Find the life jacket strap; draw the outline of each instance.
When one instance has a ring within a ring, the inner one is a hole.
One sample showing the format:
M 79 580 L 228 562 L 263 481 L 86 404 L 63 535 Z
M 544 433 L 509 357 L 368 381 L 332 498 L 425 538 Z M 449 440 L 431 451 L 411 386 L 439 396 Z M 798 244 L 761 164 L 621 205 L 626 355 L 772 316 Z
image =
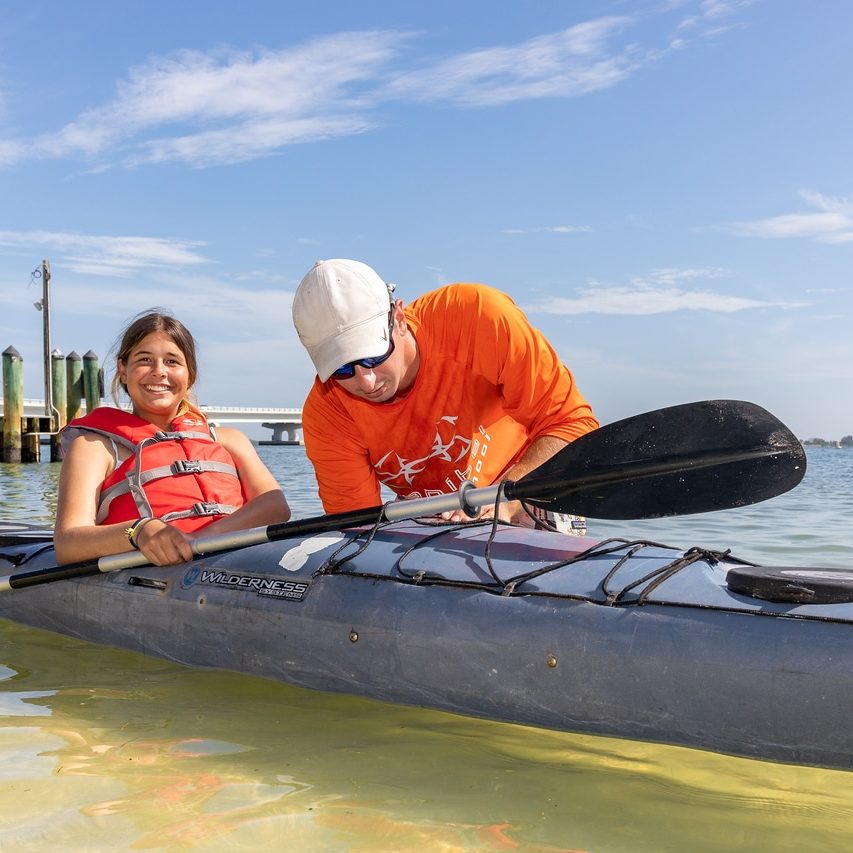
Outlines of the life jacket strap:
M 229 515 L 236 511 L 237 507 L 231 505 L 209 502 L 197 502 L 191 509 L 169 513 L 161 516 L 161 520 L 167 522 L 180 519 L 192 517 L 201 517 L 219 515 Z
M 139 476 L 139 484 L 144 485 L 154 480 L 164 477 L 188 474 L 201 474 L 205 472 L 214 472 L 237 477 L 239 476 L 236 468 L 230 464 L 213 460 L 192 460 L 182 459 L 177 460 L 166 466 L 162 466 L 141 472 Z
M 108 516 L 111 503 L 118 497 L 129 492 L 133 494 L 135 502 L 142 518 L 153 514 L 144 492 L 140 487 L 156 479 L 185 474 L 201 474 L 205 472 L 214 472 L 239 478 L 239 475 L 235 467 L 226 463 L 213 460 L 177 460 L 167 466 L 163 466 L 138 473 L 134 469 L 127 474 L 125 479 L 104 490 L 100 496 L 96 524 L 100 524 Z
M 192 439 L 213 442 L 214 440 L 209 433 L 186 431 L 158 431 L 150 438 L 155 441 L 182 441 L 188 439 Z

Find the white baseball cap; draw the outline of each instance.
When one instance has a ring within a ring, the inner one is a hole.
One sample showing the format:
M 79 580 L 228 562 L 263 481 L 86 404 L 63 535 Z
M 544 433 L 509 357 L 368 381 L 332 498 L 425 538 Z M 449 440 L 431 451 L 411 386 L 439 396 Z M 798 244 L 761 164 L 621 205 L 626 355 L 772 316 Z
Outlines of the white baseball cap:
M 381 355 L 389 348 L 389 312 L 393 304 L 394 284 L 388 284 L 369 266 L 359 261 L 344 259 L 318 260 L 302 280 L 295 293 L 292 308 L 293 321 L 300 339 L 311 357 L 321 381 L 325 382 L 337 369 L 350 362 Z

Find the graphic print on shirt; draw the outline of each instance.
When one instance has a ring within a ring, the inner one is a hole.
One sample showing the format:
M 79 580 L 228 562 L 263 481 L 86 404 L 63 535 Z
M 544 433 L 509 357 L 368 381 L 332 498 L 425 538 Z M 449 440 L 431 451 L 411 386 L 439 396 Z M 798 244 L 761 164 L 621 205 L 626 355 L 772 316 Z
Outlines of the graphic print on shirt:
M 483 456 L 487 451 L 489 437 L 483 427 L 479 428 L 483 438 L 472 440 L 456 432 L 457 416 L 444 415 L 436 423 L 436 431 L 432 448 L 427 455 L 416 459 L 407 460 L 394 451 L 388 451 L 374 466 L 377 476 L 382 483 L 403 497 L 431 497 L 455 491 L 461 483 L 470 478 L 472 470 L 469 458 L 473 444 L 475 456 L 479 452 Z M 416 476 L 426 470 L 431 459 L 457 465 L 445 479 L 446 489 L 426 489 L 424 495 L 414 489 L 406 493 L 406 487 L 412 487 Z M 460 469 L 458 463 L 462 463 L 465 467 Z

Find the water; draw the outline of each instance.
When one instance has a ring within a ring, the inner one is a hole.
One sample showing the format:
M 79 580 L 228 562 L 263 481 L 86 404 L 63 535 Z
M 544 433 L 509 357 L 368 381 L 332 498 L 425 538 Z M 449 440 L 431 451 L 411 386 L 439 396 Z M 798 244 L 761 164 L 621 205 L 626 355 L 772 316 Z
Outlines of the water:
M 339 851 L 663 851 L 746 850 L 810 851 L 847 849 L 853 831 L 853 774 L 720 756 L 704 751 L 553 732 L 307 691 L 246 676 L 191 669 L 0 622 L 0 850 L 13 851 L 54 849 L 202 851 L 276 849 Z M 848 523 L 853 507 L 853 451 L 809 449 L 809 474 L 796 490 L 764 504 L 732 511 L 648 522 L 591 522 L 590 534 L 642 536 L 677 545 L 728 546 L 739 556 L 760 562 L 853 567 L 853 538 Z M 53 514 L 58 465 L 0 466 L 0 517 L 49 523 Z M 321 513 L 314 482 L 301 447 L 262 447 L 260 453 L 285 487 L 297 517 Z

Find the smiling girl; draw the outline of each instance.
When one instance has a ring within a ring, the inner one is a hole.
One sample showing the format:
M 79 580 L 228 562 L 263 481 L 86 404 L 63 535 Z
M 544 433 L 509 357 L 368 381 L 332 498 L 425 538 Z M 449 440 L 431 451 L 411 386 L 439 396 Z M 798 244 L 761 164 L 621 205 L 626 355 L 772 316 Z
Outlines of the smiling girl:
M 153 310 L 137 317 L 125 331 L 118 346 L 112 393 L 117 407 L 121 390 L 131 399 L 131 411 L 104 406 L 70 422 L 62 432 L 64 459 L 60 476 L 54 547 L 60 564 L 138 549 L 156 566 L 192 560 L 191 542 L 202 530 L 204 536 L 286 521 L 291 513 L 279 484 L 259 458 L 249 439 L 237 429 L 222 428 L 215 431 L 189 396 L 198 376 L 194 338 L 182 323 L 163 311 Z

